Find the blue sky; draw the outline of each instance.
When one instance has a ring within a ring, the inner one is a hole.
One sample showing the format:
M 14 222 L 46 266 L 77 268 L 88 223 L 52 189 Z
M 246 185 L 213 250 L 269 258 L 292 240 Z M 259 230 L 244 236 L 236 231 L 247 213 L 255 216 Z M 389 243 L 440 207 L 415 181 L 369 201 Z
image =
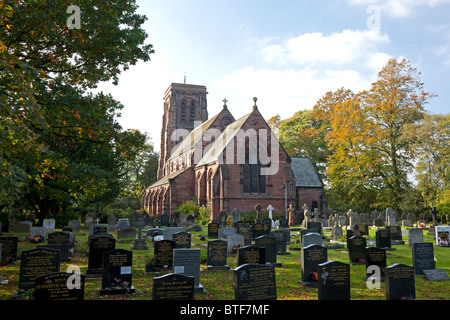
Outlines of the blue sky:
M 405 57 L 420 71 L 424 89 L 438 95 L 425 106 L 431 113 L 449 113 L 450 106 L 450 0 L 367 0 L 311 1 L 232 0 L 226 1 L 186 0 L 137 0 L 139 13 L 149 17 L 144 27 L 149 35 L 147 42 L 154 45 L 155 53 L 149 62 L 141 62 L 121 75 L 119 85 L 102 84 L 98 88 L 111 94 L 125 106 L 119 121 L 124 128 L 134 128 L 148 133 L 159 151 L 164 92 L 172 82 L 182 83 L 186 72 L 187 83 L 208 86 L 208 110 L 210 118 L 222 109 L 224 97 L 228 100 L 228 107 L 236 119 L 251 111 L 254 96 L 258 97 L 258 108 L 266 119 L 278 114 L 284 119 L 303 109 L 309 109 L 328 91 L 344 87 L 357 92 L 368 89 L 376 79 L 378 72 L 388 59 Z

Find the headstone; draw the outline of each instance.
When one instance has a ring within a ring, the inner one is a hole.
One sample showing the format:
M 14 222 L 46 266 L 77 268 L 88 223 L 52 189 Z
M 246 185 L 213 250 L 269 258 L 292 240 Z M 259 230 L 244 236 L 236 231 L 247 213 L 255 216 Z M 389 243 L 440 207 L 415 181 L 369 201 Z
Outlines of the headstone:
M 366 279 L 372 278 L 375 281 L 385 281 L 386 256 L 386 250 L 381 248 L 375 247 L 366 247 Z M 378 269 L 374 271 L 372 266 L 376 266 Z M 374 278 L 379 275 L 380 276 L 379 280 Z
M 443 269 L 424 269 L 423 272 L 425 276 L 429 281 L 446 280 L 450 280 L 450 278 Z
M 208 224 L 208 238 L 211 239 L 218 239 L 219 235 L 219 224 L 215 222 L 212 222 Z
M 183 232 L 185 230 L 181 227 L 166 227 L 166 229 L 164 231 L 164 239 L 168 240 L 172 240 L 173 233 L 174 234 L 179 232 Z
M 291 253 L 286 251 L 287 239 L 289 235 L 289 231 L 280 229 L 279 230 L 275 230 L 270 232 L 270 236 L 274 237 L 276 240 L 277 255 L 284 255 L 289 254 Z
M 392 208 L 388 207 L 386 210 L 386 222 L 385 220 L 386 225 L 391 226 L 395 225 L 395 220 L 394 213 Z
M 84 228 L 86 229 L 90 229 L 90 226 L 94 224 L 94 216 L 91 214 L 87 214 L 89 215 L 86 215 L 84 224 Z
M 89 249 L 88 262 L 88 266 L 86 274 L 95 275 L 101 275 L 102 273 L 103 253 L 110 250 L 115 249 L 115 245 L 116 239 L 103 235 L 101 235 L 94 238 L 90 241 Z
M 44 219 L 43 222 L 43 227 L 45 227 L 48 234 L 55 231 L 55 223 L 56 223 L 55 219 Z
M 263 247 L 258 247 L 254 245 L 250 245 L 238 249 L 237 267 L 238 266 L 239 266 L 250 263 L 251 264 L 266 264 L 266 249 Z
M 219 226 L 220 227 L 226 227 L 227 223 L 226 221 L 227 219 L 227 213 L 224 211 L 220 211 L 219 214 L 218 218 Z
M 194 282 L 195 280 L 193 276 L 189 276 L 182 274 L 171 273 L 158 277 L 154 277 L 153 279 L 152 300 L 194 300 Z
M 255 239 L 260 236 L 264 235 L 265 234 L 264 225 L 261 223 L 257 222 L 252 224 L 252 238 Z
M 46 229 L 43 227 L 37 227 L 35 226 L 30 228 L 30 238 L 34 238 L 38 236 L 45 238 L 46 233 Z
M 189 214 L 191 215 L 187 216 L 187 222 L 190 223 L 194 223 L 195 221 L 194 215 L 193 214 Z
M 408 219 L 404 219 L 403 221 L 402 219 L 402 226 L 407 227 L 412 227 L 412 221 Z
M 318 296 L 318 300 L 350 300 L 350 265 L 342 262 L 336 261 L 328 261 L 318 265 L 319 269 Z
M 134 250 L 148 250 L 148 246 L 147 246 L 145 238 L 142 235 L 142 228 L 144 227 L 145 223 L 142 218 L 139 218 L 137 222 L 135 224 L 138 228 L 138 238 L 136 238 L 131 249 Z
M 108 217 L 108 229 L 112 230 L 116 230 L 117 226 L 117 219 L 114 214 L 110 214 Z
M 73 233 L 64 231 L 59 231 L 57 232 L 53 232 L 48 234 L 47 242 L 47 246 L 51 248 L 60 249 L 60 261 L 69 261 L 75 254 L 75 242 Z
M 415 292 L 415 288 L 414 269 L 413 267 L 398 263 L 386 267 L 386 300 L 415 300 L 416 296 Z
M 315 232 L 318 230 L 308 229 L 301 229 L 299 233 L 300 235 L 300 241 L 303 245 L 303 238 L 305 234 L 306 236 L 306 234 Z
M 191 233 L 187 232 L 178 232 L 172 235 L 172 240 L 175 241 L 175 248 L 191 248 Z
M 374 219 L 373 221 L 373 225 L 376 227 L 383 227 L 384 225 L 384 220 L 380 219 Z
M 266 264 L 270 264 L 275 266 L 277 267 L 281 266 L 281 262 L 277 262 L 277 254 L 276 239 L 273 237 L 266 235 L 259 237 L 255 239 L 255 245 L 259 247 L 263 247 L 267 250 L 265 250 Z
M 137 232 L 135 228 L 129 227 L 122 227 L 117 230 L 117 239 L 135 239 Z
M 194 290 L 196 293 L 206 291 L 200 283 L 200 259 L 201 249 L 173 249 L 173 273 L 177 273 L 195 277 L 194 278 Z
M 155 238 L 157 236 L 163 236 L 164 232 L 164 230 L 160 228 L 149 228 L 151 229 L 146 230 L 146 237 Z
M 135 211 L 133 211 L 130 216 L 130 224 L 131 226 L 135 226 L 135 225 L 139 218 L 139 213 Z
M 435 269 L 434 252 L 433 247 L 433 243 L 429 242 L 425 242 L 421 243 L 413 243 L 412 256 L 414 271 L 415 275 L 423 275 L 423 270 L 428 269 Z
M 85 274 L 77 274 L 65 272 L 55 272 L 42 275 L 35 278 L 35 284 L 34 301 L 84 301 Z M 73 278 L 75 278 L 76 283 L 73 283 Z M 68 287 L 68 282 L 72 286 Z
M 165 214 L 161 215 L 161 220 L 160 218 L 161 226 L 167 226 L 169 222 L 169 215 Z
M 162 240 L 154 242 L 154 249 L 155 267 L 158 268 L 171 268 L 173 264 L 173 251 L 175 248 L 175 241 L 165 239 L 167 240 Z
M 230 235 L 229 235 L 226 240 L 227 240 L 227 254 L 230 255 L 235 254 L 237 253 L 237 249 L 241 247 L 244 247 L 245 245 L 244 235 L 235 233 Z
M 248 225 L 248 223 L 242 220 L 240 220 L 234 223 L 234 228 L 238 229 L 239 228 L 243 226 Z
M 71 227 L 73 232 L 77 232 L 80 231 L 80 221 L 78 220 L 71 220 L 68 222 L 68 226 L 70 229 Z
M 237 233 L 243 235 L 244 237 L 244 245 L 247 246 L 252 244 L 252 227 L 246 224 L 247 225 L 243 225 L 237 228 Z
M 231 224 L 234 228 L 236 222 L 240 221 L 241 219 L 241 214 L 239 209 L 235 208 L 231 211 Z
M 179 218 L 180 225 L 181 224 L 187 223 L 187 218 L 185 213 L 184 212 L 180 213 Z
M 308 246 L 313 244 L 318 245 L 322 245 L 322 237 L 319 233 L 313 232 L 312 233 L 308 233 L 303 236 L 302 245 L 304 246 Z
M 119 230 L 125 228 L 129 228 L 130 226 L 130 224 L 128 218 L 120 218 L 119 220 L 118 218 L 117 229 Z
M 269 218 L 271 221 L 271 226 L 272 228 L 275 227 L 274 218 L 273 220 L 273 215 L 274 207 L 271 205 L 270 204 L 267 208 L 267 209 L 269 213 Z
M 232 227 L 227 227 L 229 228 L 223 227 L 219 227 L 219 239 L 227 239 L 229 235 L 237 233 L 236 232 L 236 228 Z
M 251 264 L 244 264 L 234 269 L 234 277 L 233 284 L 235 292 L 235 300 L 276 300 L 277 298 L 275 270 L 274 266 L 269 265 Z
M 376 246 L 380 248 L 389 249 L 391 248 L 391 239 L 390 230 L 386 228 L 382 229 L 380 229 L 376 230 Z
M 366 255 L 366 245 L 367 247 L 366 241 L 367 243 L 366 238 L 359 236 L 353 236 L 348 239 L 347 240 L 347 247 L 349 254 L 349 259 L 351 264 L 361 264 L 365 263 Z
M 400 226 L 396 225 L 392 226 L 388 226 L 385 228 L 389 229 L 390 232 L 391 242 L 392 245 L 403 245 L 404 243 L 403 239 L 402 238 L 402 231 Z
M 35 249 L 26 250 L 22 251 L 21 256 L 20 268 L 19 275 L 19 285 L 18 283 L 19 290 L 24 290 L 26 291 L 35 287 L 35 278 L 42 275 L 46 274 L 60 271 L 60 267 L 59 250 L 46 248 L 33 248 Z
M 450 226 L 436 226 L 435 229 L 436 242 L 436 246 L 443 247 L 450 247 L 450 240 L 449 236 L 450 232 Z
M 211 240 L 213 241 L 208 241 L 207 246 L 207 270 L 228 270 L 231 268 L 227 264 L 227 241 L 221 240 Z
M 284 218 L 280 218 L 279 221 L 279 228 L 289 228 L 289 226 L 288 219 Z
M 316 287 L 318 283 L 319 279 L 319 269 L 318 265 L 327 261 L 328 259 L 327 253 L 327 249 L 320 245 L 316 245 L 312 244 L 301 249 L 301 268 L 302 274 L 300 282 L 308 286 L 312 286 Z
M 408 246 L 412 248 L 414 243 L 422 243 L 423 241 L 423 229 L 417 228 L 413 228 L 408 230 Z
M 261 219 L 260 219 L 262 224 L 263 224 L 264 235 L 269 235 L 272 227 L 272 222 L 273 222 L 270 218 L 266 217 L 265 217 Z
M 1 265 L 3 265 L 10 264 L 16 261 L 17 257 L 18 241 L 18 237 L 16 236 L 0 236 L 0 242 L 2 245 L 2 256 Z
M 322 229 L 322 224 L 321 222 L 311 221 L 307 223 L 307 229 L 312 230 L 316 230 L 313 232 L 319 233 L 321 235 L 323 234 Z
M 126 294 L 135 292 L 135 288 L 132 284 L 132 251 L 121 249 L 111 249 L 113 250 L 104 251 L 102 259 L 102 285 L 100 289 L 100 294 L 103 295 Z

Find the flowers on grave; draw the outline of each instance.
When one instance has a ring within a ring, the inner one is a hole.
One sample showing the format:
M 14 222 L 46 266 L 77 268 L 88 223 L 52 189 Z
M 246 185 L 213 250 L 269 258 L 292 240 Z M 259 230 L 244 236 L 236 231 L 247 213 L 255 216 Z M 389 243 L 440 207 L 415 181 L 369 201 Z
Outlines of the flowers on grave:
M 30 239 L 28 240 L 32 243 L 39 243 L 45 240 L 44 239 L 41 235 L 37 235 L 33 237 L 28 238 Z
M 311 271 L 310 276 L 311 281 L 317 282 L 319 279 L 318 272 L 312 272 Z
M 130 288 L 130 283 L 126 281 L 122 281 L 121 279 L 115 278 L 114 278 L 113 282 L 110 287 L 106 289 L 126 289 L 127 291 L 128 292 Z

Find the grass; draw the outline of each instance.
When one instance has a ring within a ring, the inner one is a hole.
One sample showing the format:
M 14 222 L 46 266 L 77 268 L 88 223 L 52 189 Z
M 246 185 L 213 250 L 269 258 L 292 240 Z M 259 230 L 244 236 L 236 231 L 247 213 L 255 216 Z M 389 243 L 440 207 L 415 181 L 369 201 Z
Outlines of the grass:
M 85 288 L 85 300 L 151 300 L 152 294 L 153 277 L 157 277 L 171 272 L 171 270 L 160 271 L 155 273 L 145 273 L 145 265 L 148 259 L 153 256 L 153 248 L 152 243 L 148 241 L 149 250 L 133 250 L 133 286 L 140 292 L 132 295 L 118 296 L 99 296 L 98 291 L 101 286 L 101 279 L 86 279 Z M 317 289 L 308 287 L 300 283 L 301 275 L 301 251 L 289 250 L 289 247 L 301 246 L 292 242 L 286 250 L 292 254 L 277 256 L 277 261 L 282 263 L 282 267 L 276 268 L 277 300 L 317 300 Z M 196 300 L 234 300 L 233 277 L 233 271 L 206 270 L 206 247 L 207 241 L 200 240 L 200 236 L 207 236 L 207 227 L 201 232 L 192 232 L 192 248 L 198 248 L 202 249 L 200 281 L 207 292 L 194 295 Z M 351 300 L 386 300 L 385 283 L 381 283 L 380 289 L 369 289 L 364 279 L 365 275 L 365 265 L 350 265 L 351 271 Z M 450 300 L 450 291 L 448 287 L 449 281 L 429 281 L 423 276 L 415 276 L 416 300 Z M 16 264 L 0 266 L 0 274 L 8 283 L 0 286 L 0 300 L 10 300 L 13 293 L 17 293 L 20 265 L 20 261 Z M 83 274 L 86 270 L 88 265 L 87 248 L 88 230 L 83 230 L 75 233 L 77 244 L 74 258 L 69 262 L 61 262 L 61 271 L 66 271 L 69 265 L 77 265 Z M 395 250 L 387 251 L 387 265 L 401 263 L 412 266 L 412 252 L 408 245 L 407 239 L 404 235 L 405 244 L 392 246 Z M 442 269 L 450 276 L 450 248 L 434 247 L 434 254 L 436 262 L 436 268 Z M 340 261 L 348 263 L 349 259 L 344 247 L 340 249 L 328 249 L 328 260 Z M 22 250 L 27 250 L 37 246 L 27 241 L 20 241 L 18 245 L 18 259 Z M 132 242 L 126 242 L 116 241 L 116 248 L 131 250 Z M 228 257 L 227 264 L 232 268 L 237 267 L 237 257 Z M 424 242 L 434 242 L 434 236 L 428 236 L 424 229 Z M 369 239 L 373 241 L 375 237 L 375 230 L 370 228 Z M 296 231 L 291 231 L 291 240 L 299 239 Z M 329 230 L 324 230 L 325 237 L 330 238 Z

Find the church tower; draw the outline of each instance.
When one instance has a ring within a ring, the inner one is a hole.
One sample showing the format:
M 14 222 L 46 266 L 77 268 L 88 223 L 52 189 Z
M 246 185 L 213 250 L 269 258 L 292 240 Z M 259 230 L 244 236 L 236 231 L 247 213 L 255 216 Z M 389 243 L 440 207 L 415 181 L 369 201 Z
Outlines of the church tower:
M 164 175 L 164 165 L 166 160 L 170 158 L 173 148 L 184 138 L 183 134 L 176 139 L 174 133 L 176 129 L 184 129 L 189 132 L 194 129 L 194 125 L 196 126 L 205 121 L 208 120 L 207 103 L 206 97 L 207 93 L 206 86 L 187 84 L 172 83 L 166 91 L 164 97 L 164 112 L 162 120 L 161 141 L 160 156 L 157 177 L 160 180 Z

